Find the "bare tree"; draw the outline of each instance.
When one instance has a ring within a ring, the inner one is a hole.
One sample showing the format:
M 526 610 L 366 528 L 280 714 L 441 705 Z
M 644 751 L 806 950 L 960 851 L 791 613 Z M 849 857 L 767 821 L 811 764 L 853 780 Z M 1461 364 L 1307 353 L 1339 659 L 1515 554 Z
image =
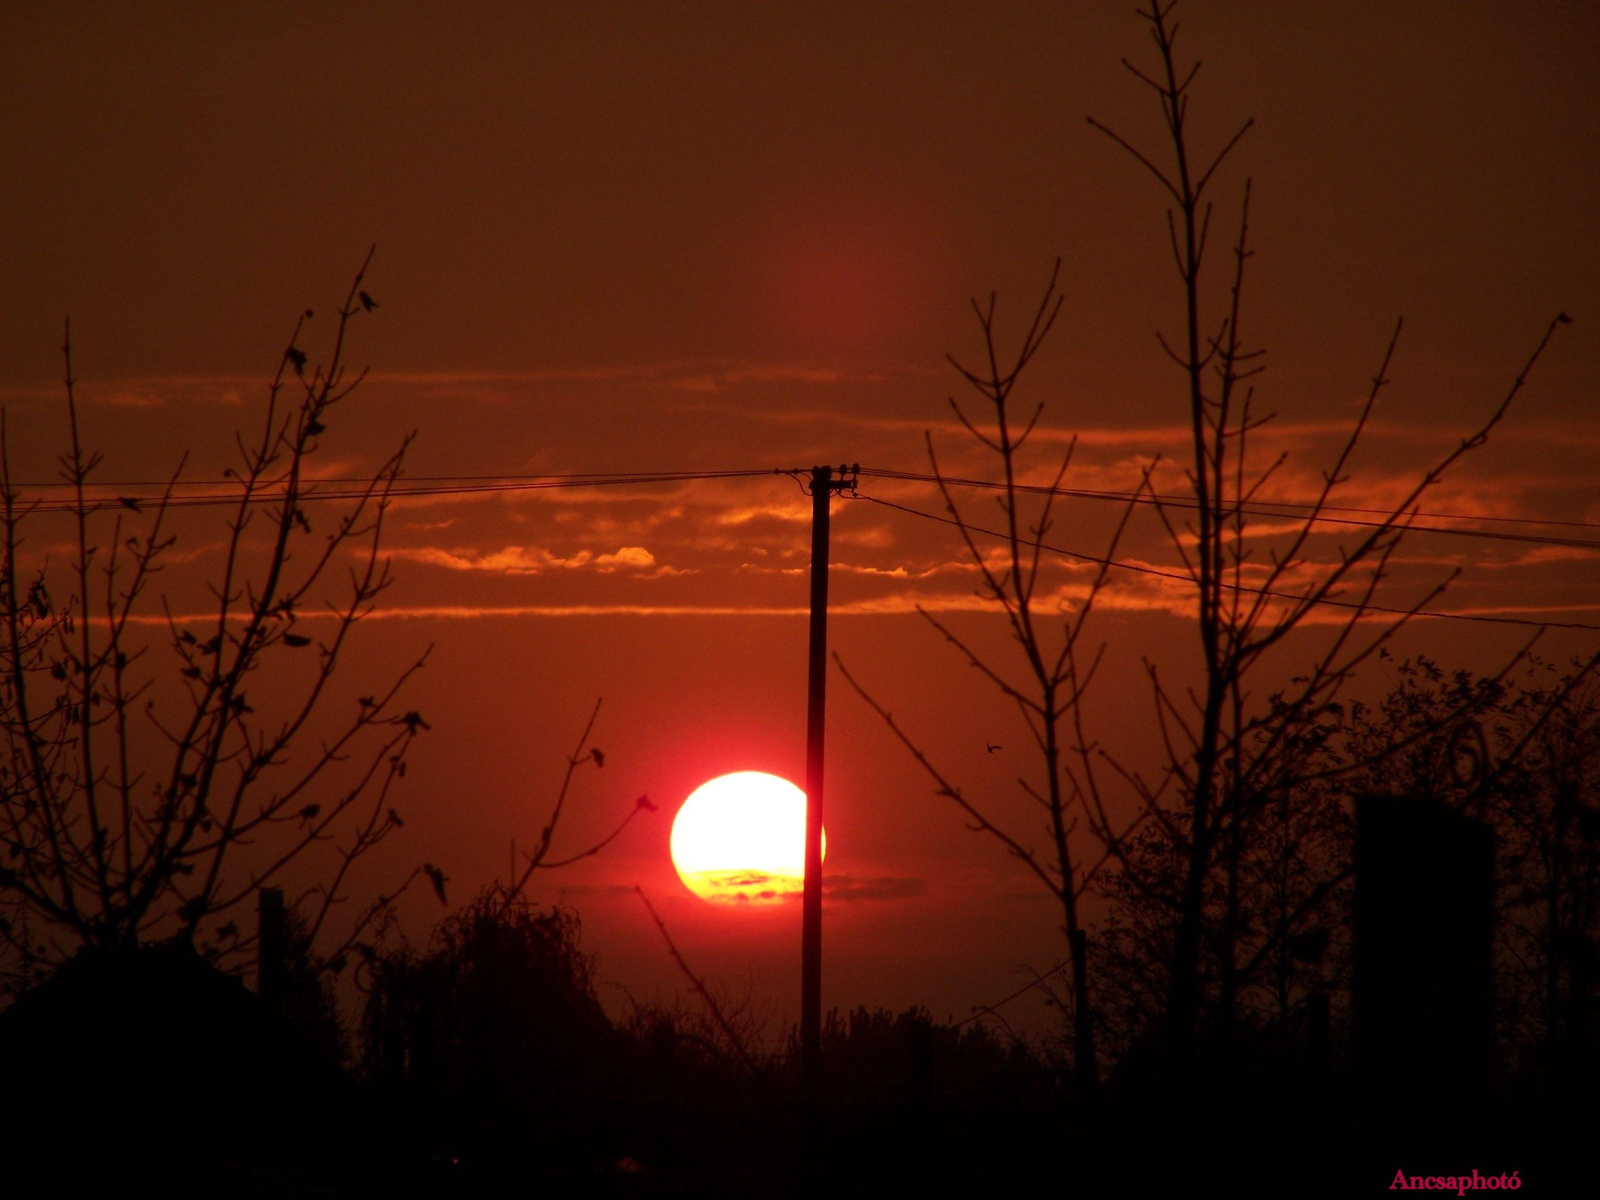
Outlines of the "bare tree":
M 1253 390 L 1263 353 L 1246 342 L 1241 324 L 1250 243 L 1249 182 L 1244 183 L 1231 259 L 1218 303 L 1206 254 L 1219 170 L 1252 125 L 1246 120 L 1208 157 L 1194 153 L 1187 110 L 1198 64 L 1180 65 L 1171 2 L 1152 0 L 1142 14 L 1157 54 L 1154 72 L 1124 64 L 1157 97 L 1167 143 L 1163 154 L 1149 154 L 1091 117 L 1090 121 L 1151 174 L 1169 201 L 1167 227 L 1184 301 L 1181 335 L 1159 341 L 1180 372 L 1192 444 L 1181 490 L 1157 490 L 1158 459 L 1146 463 L 1105 556 L 1077 555 L 1097 565 L 1093 582 L 1068 616 L 1058 642 L 1045 654 L 1035 591 L 1054 501 L 1068 472 L 1070 451 L 1047 488 L 1023 481 L 1016 456 L 1040 417 L 1018 422 L 1006 404 L 1055 315 L 1054 279 L 1015 358 L 1002 358 L 995 346 L 992 306 L 978 311 L 988 362 L 977 372 L 955 365 L 992 407 L 981 426 L 955 407 L 964 428 L 998 459 L 1002 528 L 988 530 L 956 507 L 949 480 L 933 463 L 947 509 L 1026 663 L 1026 686 L 1015 684 L 935 618 L 927 619 L 1027 717 L 1041 758 L 1043 785 L 1032 793 L 1047 813 L 1051 850 L 1042 856 L 950 781 L 879 703 L 857 688 L 975 827 L 996 836 L 1061 899 L 1071 951 L 1078 1070 L 1089 1060 L 1091 982 L 1076 903 L 1109 859 L 1120 887 L 1160 915 L 1165 945 L 1160 1004 L 1176 1114 L 1188 1113 L 1205 968 L 1213 971 L 1224 1063 L 1230 1026 L 1245 988 L 1275 970 L 1279 1000 L 1287 1006 L 1295 964 L 1316 957 L 1326 909 L 1348 879 L 1348 863 L 1330 850 L 1310 884 L 1294 870 L 1312 829 L 1331 848 L 1344 836 L 1324 806 L 1342 802 L 1338 784 L 1364 765 L 1344 752 L 1346 690 L 1362 669 L 1447 587 L 1448 578 L 1397 604 L 1389 600 L 1390 563 L 1424 495 L 1498 427 L 1565 315 L 1554 317 L 1508 390 L 1478 426 L 1418 474 L 1399 502 L 1366 522 L 1335 521 L 1354 455 L 1382 394 L 1402 327 L 1397 323 L 1358 415 L 1298 517 L 1257 521 L 1286 457 L 1262 461 L 1251 440 L 1274 416 L 1259 409 Z M 1158 574 L 1192 592 L 1200 655 L 1196 683 L 1177 684 L 1153 662 L 1145 663 L 1165 760 L 1154 772 L 1123 760 L 1096 735 L 1083 702 L 1104 652 L 1085 636 L 1089 618 L 1121 569 Z M 1133 511 L 1147 506 L 1155 511 L 1178 563 L 1171 571 L 1118 562 L 1115 553 Z M 1462 710 L 1445 707 L 1430 725 L 1376 751 L 1385 757 L 1461 720 Z M 1286 684 L 1272 679 L 1276 658 L 1293 653 L 1305 664 Z M 1081 817 L 1096 853 L 1073 848 L 1073 816 Z M 991 537 L 1001 544 L 996 566 L 978 540 Z M 1040 505 L 1033 520 L 1020 515 L 1030 497 Z M 1333 529 L 1357 531 L 1330 548 Z
M 596 855 L 618 837 L 641 812 L 655 812 L 656 806 L 645 793 L 640 795 L 622 819 L 608 834 L 582 849 L 551 858 L 555 836 L 562 818 L 574 778 L 578 770 L 591 765 L 597 769 L 604 768 L 606 756 L 602 750 L 589 744 L 603 702 L 597 700 L 574 749 L 567 757 L 566 769 L 548 820 L 531 852 L 523 852 L 519 861 L 514 839 L 511 848 L 511 873 L 505 886 L 492 890 L 506 907 L 520 899 L 537 871 L 562 868 Z
M 1493 813 L 1501 836 L 1503 941 L 1516 983 L 1506 990 L 1520 1002 L 1518 1015 L 1531 1028 L 1521 1039 L 1542 1046 L 1542 1066 L 1556 1107 L 1561 1107 L 1575 1083 L 1593 1070 L 1596 1058 L 1595 1010 L 1600 988 L 1600 692 L 1591 661 L 1579 663 L 1563 677 L 1527 690 L 1508 719 L 1493 730 L 1494 750 L 1501 753 L 1538 721 L 1514 770 L 1497 786 Z
M 712 1030 L 718 1035 L 715 1039 L 698 1036 L 696 1040 L 714 1052 L 735 1060 L 753 1077 L 762 1076 L 764 1069 L 749 1048 L 753 1031 L 746 1010 L 749 1005 L 742 1005 L 731 1014 L 726 1004 L 719 1001 L 715 990 L 704 977 L 696 973 L 682 954 L 664 922 L 640 885 L 633 889 L 643 904 L 665 943 L 669 955 L 690 984 L 692 994 L 699 997 L 711 1021 Z M 745 1026 L 742 1034 L 738 1024 Z
M 1154 893 L 1165 884 L 1175 918 L 1166 996 L 1167 1051 L 1181 1112 L 1193 1073 L 1202 947 L 1209 939 L 1219 958 L 1222 1027 L 1226 1035 L 1240 987 L 1240 889 L 1251 830 L 1273 799 L 1327 776 L 1327 763 L 1314 752 L 1335 725 L 1341 695 L 1356 673 L 1445 588 L 1445 579 L 1408 604 L 1383 604 L 1391 560 L 1422 498 L 1462 457 L 1482 446 L 1505 415 L 1565 314 L 1554 317 L 1513 384 L 1480 425 L 1419 474 L 1402 499 L 1329 554 L 1321 550 L 1337 495 L 1384 387 L 1401 329 L 1397 322 L 1361 410 L 1313 496 L 1287 533 L 1271 535 L 1251 522 L 1284 457 L 1263 464 L 1251 458 L 1251 437 L 1273 418 L 1257 409 L 1251 378 L 1261 370 L 1260 353 L 1243 338 L 1241 315 L 1249 243 L 1249 183 L 1245 182 L 1232 261 L 1220 305 L 1204 285 L 1216 173 L 1252 125 L 1247 120 L 1210 156 L 1196 155 L 1187 123 L 1191 90 L 1199 65 L 1179 63 L 1172 0 L 1153 0 L 1143 13 L 1158 59 L 1153 74 L 1125 61 L 1129 71 L 1157 97 L 1167 141 L 1164 154 L 1150 155 L 1090 117 L 1090 121 L 1148 171 L 1168 198 L 1167 227 L 1185 303 L 1181 336 L 1160 343 L 1181 372 L 1193 444 L 1182 497 L 1152 496 L 1194 596 L 1200 656 L 1199 683 L 1175 690 L 1153 664 L 1146 664 L 1168 762 L 1153 780 L 1117 765 L 1138 801 L 1133 818 L 1119 818 L 1100 785 L 1096 765 L 1113 762 L 1085 732 L 1078 738 L 1076 779 L 1086 798 L 1094 830 L 1135 886 Z M 1307 666 L 1265 704 L 1252 696 L 1267 657 L 1331 608 L 1345 614 L 1323 630 Z M 1159 823 L 1171 852 L 1162 880 L 1138 876 L 1150 864 L 1127 853 L 1131 831 L 1148 819 Z M 1219 921 L 1208 928 L 1208 895 L 1214 887 L 1222 899 Z M 1295 921 L 1285 920 L 1277 936 L 1291 936 Z
M 1021 662 L 1001 663 L 984 657 L 946 622 L 919 607 L 920 615 L 1015 707 L 1038 754 L 1040 769 L 1035 783 L 1020 777 L 1017 785 L 1043 813 L 1046 849 L 1036 850 L 1028 834 L 1004 827 L 992 801 L 975 798 L 951 779 L 840 662 L 845 677 L 931 777 L 938 793 L 954 802 L 975 829 L 996 838 L 1054 897 L 1060 906 L 1068 952 L 1070 1003 L 1074 1076 L 1081 1093 L 1092 1090 L 1098 1075 L 1087 941 L 1079 903 L 1106 856 L 1087 866 L 1078 858 L 1071 840 L 1083 799 L 1068 768 L 1075 714 L 1092 684 L 1104 645 L 1090 651 L 1086 668 L 1079 648 L 1097 597 L 1109 582 L 1117 548 L 1136 505 L 1126 505 L 1105 554 L 1093 560 L 1093 576 L 1075 610 L 1062 615 L 1057 598 L 1040 594 L 1045 551 L 1062 482 L 1071 466 L 1074 442 L 1054 465 L 1048 486 L 1029 485 L 1025 449 L 1044 411 L 1041 403 L 1024 419 L 1013 408 L 1014 392 L 1026 368 L 1038 354 L 1060 310 L 1059 261 L 1014 355 L 1005 355 L 999 347 L 994 294 L 984 306 L 972 301 L 982 338 L 983 364 L 974 370 L 951 356 L 950 362 L 981 399 L 979 416 L 972 418 L 953 396 L 948 403 L 960 423 L 995 461 L 1001 528 L 987 530 L 957 503 L 930 436 L 926 442 L 931 465 L 949 516 L 982 583 L 978 592 L 1002 613 Z M 1002 546 L 998 559 L 987 553 L 979 538 L 996 537 Z M 1135 498 L 1143 497 L 1147 471 Z
M 527 893 L 536 872 L 569 866 L 597 854 L 617 839 L 639 814 L 657 807 L 641 794 L 610 832 L 579 850 L 552 856 L 577 772 L 588 767 L 603 769 L 608 756 L 590 742 L 602 705 L 597 700 L 570 754 L 557 795 L 532 850 L 520 854 L 512 841 L 509 876 L 490 882 L 471 900 L 438 923 L 424 947 L 414 947 L 391 920 L 360 946 L 354 982 L 363 993 L 361 1044 L 365 1068 L 372 1076 L 456 1091 L 451 1103 L 483 1104 L 485 1091 L 498 1094 L 501 1117 L 513 1105 L 519 1071 L 561 1060 L 563 1069 L 533 1085 L 558 1091 L 572 1086 L 577 1038 L 591 1054 L 608 1024 L 593 993 L 593 960 L 581 953 L 578 914 L 557 904 L 543 910 Z M 446 902 L 445 877 L 431 865 L 423 866 L 441 902 Z
M 73 375 L 70 333 L 63 348 L 70 447 L 60 460 L 67 500 L 32 499 L 13 479 L 0 425 L 0 889 L 0 934 L 16 967 L 58 961 L 80 947 L 113 948 L 179 934 L 215 958 L 248 956 L 255 939 L 236 919 L 242 904 L 263 885 L 296 884 L 308 938 L 327 933 L 330 916 L 348 896 L 354 866 L 402 823 L 389 797 L 425 720 L 398 701 L 421 658 L 360 699 L 338 700 L 333 682 L 353 633 L 391 581 L 380 538 L 405 444 L 358 486 L 318 487 L 309 468 L 340 405 L 366 374 L 346 367 L 347 335 L 375 306 L 363 288 L 370 251 L 338 310 L 326 362 L 315 366 L 301 341 L 313 313 L 299 317 L 270 386 L 258 435 L 237 438 L 239 464 L 226 471 L 221 502 L 228 514 L 219 572 L 207 585 L 212 611 L 202 618 L 177 610 L 151 586 L 172 558 L 178 509 L 219 500 L 180 492 L 181 464 L 157 495 L 121 496 L 94 481 L 102 457 L 88 449 Z M 29 548 L 28 529 L 63 517 L 73 525 L 71 561 L 62 565 Z M 395 895 L 393 889 L 350 921 L 320 959 L 336 967 L 360 931 Z M 307 885 L 294 864 L 320 861 L 323 882 Z

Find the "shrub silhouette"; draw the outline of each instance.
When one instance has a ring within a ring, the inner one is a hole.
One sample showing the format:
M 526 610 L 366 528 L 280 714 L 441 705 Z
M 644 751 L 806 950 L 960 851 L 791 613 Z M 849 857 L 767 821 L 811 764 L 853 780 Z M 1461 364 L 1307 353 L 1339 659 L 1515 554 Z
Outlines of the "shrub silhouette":
M 575 912 L 559 909 L 542 911 L 504 885 L 494 885 L 438 927 L 427 950 L 371 951 L 363 973 L 368 990 L 362 1029 L 362 1060 L 367 1077 L 387 1094 L 394 1108 L 393 1132 L 436 1159 L 457 1160 L 473 1170 L 498 1173 L 514 1158 L 524 1161 L 532 1145 L 581 1160 L 597 1134 L 598 1121 L 587 1119 L 611 1086 L 620 1039 L 598 1002 L 593 985 L 593 963 L 579 948 L 580 925 Z
M 230 1191 L 239 1178 L 253 1179 L 267 1193 L 328 1171 L 340 1125 L 329 1118 L 350 1093 L 325 1036 L 314 1040 L 179 938 L 164 943 L 84 949 L 0 1014 L 0 1060 L 11 1105 L 0 1139 L 7 1195 L 89 1194 L 136 1181 L 186 1193 L 191 1186 Z

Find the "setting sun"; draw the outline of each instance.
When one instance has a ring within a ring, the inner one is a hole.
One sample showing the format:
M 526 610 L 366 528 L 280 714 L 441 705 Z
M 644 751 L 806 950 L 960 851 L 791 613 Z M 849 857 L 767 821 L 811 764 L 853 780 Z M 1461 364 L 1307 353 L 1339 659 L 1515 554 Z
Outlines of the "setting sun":
M 788 781 L 764 772 L 744 771 L 716 777 L 691 793 L 675 817 L 671 837 L 671 855 L 683 883 L 703 899 L 718 903 L 770 903 L 798 897 L 803 888 L 806 793 Z

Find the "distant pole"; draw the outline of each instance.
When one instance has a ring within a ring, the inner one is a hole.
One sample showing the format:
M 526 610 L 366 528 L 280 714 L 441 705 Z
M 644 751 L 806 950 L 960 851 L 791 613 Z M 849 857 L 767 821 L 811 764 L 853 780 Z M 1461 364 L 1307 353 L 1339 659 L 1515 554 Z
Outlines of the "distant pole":
M 257 994 L 266 1005 L 276 1012 L 281 1009 L 285 987 L 286 963 L 286 925 L 284 896 L 281 887 L 261 887 L 258 896 L 258 981 Z
M 801 1039 L 803 1088 L 808 1098 L 815 1100 L 820 1093 L 822 862 L 825 704 L 830 506 L 833 493 L 855 486 L 855 469 L 838 468 L 838 480 L 832 467 L 821 466 L 811 469 L 813 508 L 806 781 L 806 823 L 803 894 Z

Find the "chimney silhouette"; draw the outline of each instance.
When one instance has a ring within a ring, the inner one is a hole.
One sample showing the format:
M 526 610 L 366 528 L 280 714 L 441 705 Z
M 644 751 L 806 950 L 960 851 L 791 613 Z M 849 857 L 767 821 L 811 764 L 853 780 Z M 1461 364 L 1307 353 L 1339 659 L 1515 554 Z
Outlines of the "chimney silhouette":
M 1492 831 L 1432 798 L 1373 796 L 1358 800 L 1355 863 L 1352 1036 L 1359 1111 L 1369 1123 L 1369 1144 L 1415 1154 L 1428 1145 L 1453 1145 L 1469 1134 L 1481 1115 L 1493 1068 L 1492 1019 L 1493 838 Z

